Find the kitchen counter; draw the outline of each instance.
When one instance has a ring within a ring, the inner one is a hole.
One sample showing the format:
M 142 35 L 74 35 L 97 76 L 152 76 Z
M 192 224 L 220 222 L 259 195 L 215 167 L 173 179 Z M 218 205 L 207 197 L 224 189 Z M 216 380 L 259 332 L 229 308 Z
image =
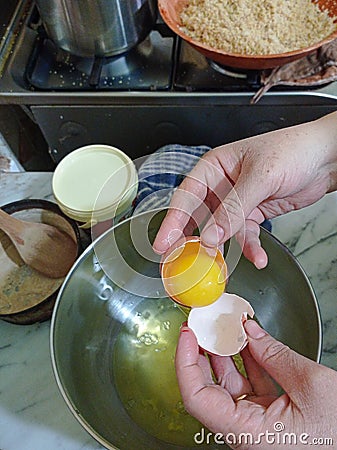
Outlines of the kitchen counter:
M 49 349 L 49 336 L 50 322 L 28 326 L 20 326 L 0 321 L 0 450 L 86 450 L 103 449 L 100 445 L 85 432 L 69 411 L 58 390 L 52 372 Z M 337 192 L 327 195 L 314 205 L 297 212 L 294 212 L 273 220 L 273 233 L 292 250 L 309 277 L 317 296 L 323 321 L 323 352 L 321 362 L 337 370 L 337 202 Z M 52 199 L 51 188 L 51 173 L 26 172 L 0 173 L 0 205 L 24 198 L 37 198 Z

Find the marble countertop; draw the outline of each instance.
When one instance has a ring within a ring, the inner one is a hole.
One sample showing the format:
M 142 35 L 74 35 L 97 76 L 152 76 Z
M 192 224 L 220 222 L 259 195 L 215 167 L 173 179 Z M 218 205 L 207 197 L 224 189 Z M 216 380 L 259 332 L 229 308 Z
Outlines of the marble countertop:
M 69 411 L 59 392 L 52 372 L 49 348 L 49 336 L 50 322 L 26 326 L 14 325 L 0 320 L 0 450 L 93 450 L 102 448 L 81 426 Z M 273 233 L 292 250 L 307 274 L 317 295 L 323 323 L 323 352 L 321 362 L 337 370 L 337 225 L 337 192 L 327 195 L 314 205 L 300 211 L 294 212 L 273 220 Z M 37 198 L 52 199 L 51 190 L 51 173 L 24 172 L 20 173 L 0 173 L 0 205 L 24 198 Z

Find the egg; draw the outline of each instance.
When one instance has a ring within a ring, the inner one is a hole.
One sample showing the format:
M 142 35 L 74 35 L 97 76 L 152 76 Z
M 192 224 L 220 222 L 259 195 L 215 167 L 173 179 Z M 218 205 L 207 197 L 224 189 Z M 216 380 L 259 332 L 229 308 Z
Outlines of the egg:
M 247 320 L 247 316 L 254 317 L 254 310 L 248 301 L 237 295 L 229 293 L 223 293 L 217 301 L 207 306 L 196 308 L 192 308 L 189 314 L 187 323 L 194 333 L 200 347 L 209 353 L 222 356 L 231 356 L 237 354 L 244 348 L 247 343 L 247 336 L 243 324 Z
M 184 306 L 191 307 L 198 307 L 208 305 L 216 301 L 225 290 L 227 270 L 225 262 L 222 254 L 218 248 L 208 248 L 202 245 L 198 237 L 189 237 L 184 239 L 176 244 L 165 257 L 162 263 L 161 272 L 164 287 L 169 296 L 174 300 Z

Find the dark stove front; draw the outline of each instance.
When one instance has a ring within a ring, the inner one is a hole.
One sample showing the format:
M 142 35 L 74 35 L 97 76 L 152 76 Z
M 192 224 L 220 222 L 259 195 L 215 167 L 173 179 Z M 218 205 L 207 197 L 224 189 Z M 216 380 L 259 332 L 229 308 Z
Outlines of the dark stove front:
M 186 145 L 207 145 L 213 147 L 239 139 L 284 127 L 315 119 L 336 109 L 336 105 L 239 105 L 217 104 L 212 105 L 200 103 L 193 105 L 189 104 L 177 105 L 101 105 L 71 106 L 67 105 L 57 106 L 32 106 L 31 110 L 35 120 L 39 125 L 49 145 L 52 158 L 57 162 L 74 149 L 92 143 L 104 143 L 119 147 L 134 159 L 151 153 L 163 145 L 175 143 Z

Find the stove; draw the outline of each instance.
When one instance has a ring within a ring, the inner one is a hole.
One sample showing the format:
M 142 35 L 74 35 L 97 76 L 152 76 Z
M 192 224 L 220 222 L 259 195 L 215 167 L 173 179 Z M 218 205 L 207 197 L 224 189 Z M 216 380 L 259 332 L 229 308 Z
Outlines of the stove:
M 261 85 L 259 71 L 242 71 L 228 67 L 223 67 L 207 59 L 203 55 L 172 33 L 160 19 L 145 40 L 125 54 L 109 58 L 79 58 L 60 49 L 48 38 L 33 0 L 9 2 L 0 0 L 3 8 L 11 8 L 0 46 L 0 103 L 19 105 L 40 128 L 48 144 L 51 157 L 56 163 L 71 151 L 80 146 L 92 143 L 105 143 L 119 147 L 134 158 L 148 154 L 165 144 L 206 145 L 214 146 L 263 132 L 313 119 L 336 109 L 337 103 L 337 83 L 333 82 L 317 88 L 305 89 L 283 87 L 273 88 L 255 105 L 251 105 L 251 99 Z
M 176 36 L 160 19 L 146 39 L 137 46 L 122 55 L 110 57 L 81 57 L 73 55 L 57 47 L 49 38 L 41 22 L 37 9 L 33 7 L 25 23 L 26 33 L 30 31 L 36 35 L 23 76 L 23 81 L 28 89 L 32 91 L 74 92 L 97 91 L 127 91 L 214 92 L 254 92 L 261 87 L 260 74 L 259 70 L 243 70 L 222 66 L 215 62 L 206 58 L 187 43 Z
M 112 57 L 79 57 L 71 54 L 57 47 L 47 36 L 40 22 L 37 14 L 32 14 L 32 18 L 28 23 L 28 27 L 36 29 L 38 34 L 24 76 L 30 89 L 48 91 L 85 91 L 96 90 L 127 91 L 134 90 L 145 91 L 168 90 L 172 84 L 172 63 L 175 40 L 163 24 L 158 24 L 145 40 L 135 47 L 124 54 Z

